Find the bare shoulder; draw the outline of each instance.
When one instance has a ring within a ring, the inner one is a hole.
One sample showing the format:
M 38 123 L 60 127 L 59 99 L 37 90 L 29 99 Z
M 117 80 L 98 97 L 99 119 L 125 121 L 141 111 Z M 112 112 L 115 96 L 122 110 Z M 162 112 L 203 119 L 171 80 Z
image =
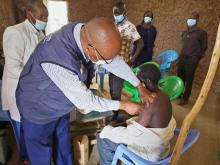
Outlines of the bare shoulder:
M 157 94 L 157 96 L 155 100 L 152 105 L 151 110 L 153 114 L 153 116 L 154 124 L 158 126 L 156 127 L 162 128 L 167 126 L 172 116 L 172 106 L 171 101 L 170 101 L 168 96 L 164 93 L 162 91 L 158 91 Z
M 157 91 L 157 96 L 154 102 L 155 106 L 163 108 L 162 107 L 166 108 L 164 107 L 168 107 L 168 109 L 171 105 L 170 99 L 169 98 L 165 93 L 160 90 Z

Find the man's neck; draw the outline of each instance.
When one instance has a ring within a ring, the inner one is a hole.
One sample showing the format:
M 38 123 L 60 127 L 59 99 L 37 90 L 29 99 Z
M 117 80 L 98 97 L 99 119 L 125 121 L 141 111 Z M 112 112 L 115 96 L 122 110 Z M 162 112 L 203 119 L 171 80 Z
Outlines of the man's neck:
M 153 26 L 152 25 L 151 23 L 148 24 L 144 23 L 143 26 L 144 28 L 149 29 Z
M 31 25 L 36 31 L 36 32 L 40 33 L 40 31 L 34 26 L 33 22 L 29 19 L 27 19 Z
M 191 32 L 197 29 L 197 26 L 196 25 L 192 27 L 188 27 L 188 31 Z
M 117 26 L 119 26 L 123 24 L 127 21 L 127 18 L 124 18 L 124 20 L 118 23 L 117 22 Z

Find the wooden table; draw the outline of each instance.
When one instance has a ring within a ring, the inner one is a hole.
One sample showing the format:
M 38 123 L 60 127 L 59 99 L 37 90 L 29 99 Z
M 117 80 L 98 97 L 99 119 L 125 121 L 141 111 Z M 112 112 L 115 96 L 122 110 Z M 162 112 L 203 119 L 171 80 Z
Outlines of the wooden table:
M 100 112 L 93 111 L 87 114 L 83 114 L 78 111 L 79 110 L 74 110 L 70 115 L 70 130 L 72 137 L 73 141 L 74 157 L 75 164 L 77 164 L 84 165 L 88 163 L 89 155 L 90 150 L 91 152 L 91 146 L 96 143 L 96 131 L 105 125 L 105 119 L 113 115 L 113 111 L 104 112 L 100 113 Z M 94 94 L 101 96 L 101 95 L 97 90 L 93 92 L 96 93 Z

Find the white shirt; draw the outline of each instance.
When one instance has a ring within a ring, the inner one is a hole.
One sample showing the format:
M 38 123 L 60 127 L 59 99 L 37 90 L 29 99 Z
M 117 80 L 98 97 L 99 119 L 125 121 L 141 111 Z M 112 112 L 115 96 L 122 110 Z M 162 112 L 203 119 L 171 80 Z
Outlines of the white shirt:
M 11 117 L 13 120 L 20 121 L 20 115 L 16 105 L 15 93 L 17 86 L 20 74 L 24 66 L 28 60 L 31 54 L 40 40 L 44 39 L 44 35 L 42 32 L 38 32 L 31 23 L 27 20 L 25 20 L 25 21 L 19 24 L 12 26 L 8 27 L 5 31 L 3 37 L 3 47 L 5 59 L 5 63 L 3 75 L 2 88 L 2 102 L 3 110 L 9 110 L 10 112 Z
M 121 143 L 127 145 L 127 146 L 130 150 L 143 158 L 147 160 L 153 161 L 157 161 L 163 159 L 169 155 L 170 151 L 170 141 L 173 137 L 174 135 L 174 131 L 176 127 L 176 122 L 174 118 L 173 117 L 166 128 L 147 128 L 141 125 L 134 120 L 137 118 L 132 118 L 126 121 L 128 126 L 126 127 L 121 127 L 123 126 L 117 127 L 108 126 L 104 127 L 104 128 L 100 134 L 100 138 L 105 138 L 110 140 L 115 143 Z
M 101 112 L 112 110 L 118 110 L 119 108 L 119 101 L 115 101 L 102 98 L 95 95 L 85 86 L 85 84 L 80 81 L 78 75 L 62 67 L 55 64 L 49 63 L 43 63 L 41 65 L 44 71 L 59 88 L 70 101 L 77 107 L 85 110 L 85 114 L 93 110 Z M 127 64 L 123 61 L 121 57 L 117 56 L 110 64 L 105 64 L 102 66 L 110 72 L 128 81 L 134 85 L 135 86 L 137 86 L 140 82 L 136 77 Z M 74 36 L 78 46 L 85 59 L 88 60 L 87 56 L 84 54 L 80 40 L 80 31 L 83 24 L 77 24 L 75 28 L 74 29 Z

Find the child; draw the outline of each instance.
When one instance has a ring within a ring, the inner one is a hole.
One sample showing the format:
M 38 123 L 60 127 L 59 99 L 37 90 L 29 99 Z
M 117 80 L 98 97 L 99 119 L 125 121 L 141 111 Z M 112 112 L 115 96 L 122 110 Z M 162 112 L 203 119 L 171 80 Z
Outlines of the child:
M 174 134 L 174 129 L 176 128 L 176 124 L 175 120 L 172 116 L 172 106 L 168 96 L 158 89 L 157 84 L 160 78 L 160 71 L 155 65 L 151 64 L 147 64 L 142 66 L 138 72 L 138 78 L 143 82 L 147 89 L 151 91 L 156 93 L 156 97 L 153 103 L 149 107 L 145 106 L 145 109 L 140 113 L 138 117 L 132 118 L 126 121 L 127 127 L 120 126 L 118 127 L 107 126 L 103 129 L 98 137 L 98 148 L 100 156 L 100 165 L 106 165 L 111 164 L 116 149 L 119 144 L 124 144 L 132 151 L 143 158 L 147 160 L 153 161 L 157 161 L 163 159 L 169 155 L 170 151 L 170 141 Z

